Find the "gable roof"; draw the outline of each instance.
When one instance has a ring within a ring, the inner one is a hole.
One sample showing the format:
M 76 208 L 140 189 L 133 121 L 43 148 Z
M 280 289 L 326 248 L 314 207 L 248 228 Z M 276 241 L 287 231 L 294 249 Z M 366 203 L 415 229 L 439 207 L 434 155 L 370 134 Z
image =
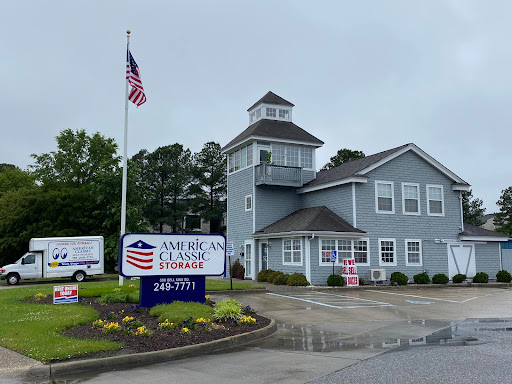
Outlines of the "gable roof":
M 303 129 L 291 122 L 287 121 L 280 121 L 274 120 L 262 119 L 251 125 L 222 148 L 222 151 L 225 151 L 233 146 L 242 142 L 252 137 L 256 137 L 262 139 L 266 138 L 271 139 L 276 139 L 297 141 L 318 146 L 323 145 L 323 142 Z
M 469 184 L 429 155 L 414 144 L 414 143 L 410 143 L 359 159 L 347 162 L 337 167 L 318 172 L 316 178 L 299 190 L 299 192 L 306 192 L 340 184 L 343 184 L 343 180 L 355 177 L 366 177 L 365 174 L 408 151 L 412 151 L 452 180 L 456 184 L 463 186 L 463 189 L 469 189 Z
M 365 234 L 365 232 L 354 227 L 325 206 L 301 209 L 296 211 L 291 214 L 256 232 L 255 235 L 279 234 L 283 233 L 300 232 L 336 232 L 340 233 Z
M 282 105 L 293 107 L 295 105 L 270 91 L 268 93 L 263 96 L 263 97 L 250 107 L 247 111 L 251 110 L 252 109 L 256 106 L 261 103 L 271 104 Z
M 459 234 L 463 237 L 465 236 L 468 237 L 481 237 L 504 238 L 500 241 L 508 241 L 508 235 L 494 231 L 485 229 L 468 223 L 464 223 L 464 231 Z

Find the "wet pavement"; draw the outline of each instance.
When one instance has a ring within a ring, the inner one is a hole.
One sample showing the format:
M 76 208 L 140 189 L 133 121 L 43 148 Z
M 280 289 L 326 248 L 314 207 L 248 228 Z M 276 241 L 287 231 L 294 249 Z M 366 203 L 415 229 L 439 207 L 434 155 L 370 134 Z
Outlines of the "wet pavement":
M 449 346 L 455 348 L 486 348 L 477 343 L 484 341 L 498 349 L 508 347 L 512 326 L 509 321 L 462 320 L 475 317 L 512 318 L 512 290 L 492 288 L 427 288 L 392 290 L 321 290 L 317 292 L 303 289 L 281 289 L 277 292 L 225 293 L 212 294 L 211 298 L 216 301 L 232 296 L 245 305 L 249 304 L 259 313 L 276 319 L 279 331 L 273 336 L 228 352 L 174 361 L 162 364 L 98 374 L 91 373 L 73 379 L 52 381 L 56 383 L 143 383 L 149 380 L 153 383 L 202 382 L 217 383 L 303 383 L 315 380 L 319 383 L 341 382 L 340 378 L 348 369 L 361 382 L 380 383 L 373 366 L 357 372 L 353 370 L 380 363 L 380 359 L 389 359 L 399 371 L 404 365 L 409 367 L 409 355 L 414 361 L 416 350 Z M 494 335 L 503 333 L 509 335 L 501 343 L 502 337 Z M 427 365 L 421 367 L 426 375 L 429 371 Z M 443 365 L 432 356 L 430 361 Z M 403 382 L 408 382 L 405 376 Z

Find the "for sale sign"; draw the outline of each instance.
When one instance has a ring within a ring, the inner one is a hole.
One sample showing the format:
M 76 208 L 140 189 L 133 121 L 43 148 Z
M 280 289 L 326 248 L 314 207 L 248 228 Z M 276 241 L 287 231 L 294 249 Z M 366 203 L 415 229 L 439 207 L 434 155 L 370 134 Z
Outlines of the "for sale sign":
M 176 234 L 130 233 L 121 236 L 119 251 L 119 266 L 120 274 L 126 277 L 173 276 L 196 276 L 223 275 L 225 268 L 226 241 L 224 236 L 208 234 Z
M 74 303 L 78 302 L 78 285 L 66 285 L 64 286 L 54 286 L 53 303 L 56 304 L 70 303 Z
M 353 259 L 343 259 L 342 275 L 345 281 L 345 285 L 348 286 L 357 286 L 359 285 L 359 281 L 357 273 L 357 267 L 355 264 L 355 260 Z

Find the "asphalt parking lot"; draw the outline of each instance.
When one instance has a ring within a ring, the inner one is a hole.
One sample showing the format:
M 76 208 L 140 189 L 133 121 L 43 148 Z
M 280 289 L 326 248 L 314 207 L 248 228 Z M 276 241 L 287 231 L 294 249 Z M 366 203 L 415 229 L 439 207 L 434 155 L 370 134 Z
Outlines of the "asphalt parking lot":
M 150 376 L 152 383 L 205 382 L 214 383 L 303 383 L 313 381 L 320 383 L 339 382 L 346 369 L 354 370 L 361 369 L 366 382 L 393 382 L 368 379 L 374 371 L 373 365 L 385 358 L 383 365 L 392 364 L 387 368 L 414 367 L 406 362 L 410 359 L 417 364 L 421 356 L 421 352 L 408 352 L 404 348 L 431 348 L 427 341 L 431 335 L 457 327 L 460 322 L 469 318 L 503 318 L 512 317 L 512 289 L 475 287 L 453 288 L 428 288 L 416 289 L 404 287 L 406 289 L 326 290 L 316 290 L 296 288 L 277 290 L 273 292 L 223 292 L 210 295 L 216 301 L 230 297 L 235 298 L 245 305 L 250 305 L 261 314 L 274 318 L 278 324 L 278 331 L 275 335 L 232 351 L 149 366 L 80 377 L 77 382 L 98 383 L 145 383 Z M 423 363 L 443 364 L 442 360 L 431 359 Z M 400 359 L 392 359 L 387 356 L 397 353 Z M 500 343 L 497 348 L 504 347 L 507 343 Z M 429 372 L 425 364 L 423 373 Z M 457 339 L 453 336 L 445 340 Z

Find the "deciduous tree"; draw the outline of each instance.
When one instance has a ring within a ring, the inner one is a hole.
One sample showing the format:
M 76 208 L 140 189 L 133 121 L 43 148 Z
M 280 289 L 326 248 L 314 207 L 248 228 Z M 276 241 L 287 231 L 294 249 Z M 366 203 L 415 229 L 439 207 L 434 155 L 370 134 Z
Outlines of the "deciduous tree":
M 366 157 L 362 151 L 355 151 L 345 148 L 341 148 L 343 149 L 338 150 L 335 156 L 331 157 L 329 162 L 322 167 L 321 170 L 325 170 L 333 168 L 350 161 Z

